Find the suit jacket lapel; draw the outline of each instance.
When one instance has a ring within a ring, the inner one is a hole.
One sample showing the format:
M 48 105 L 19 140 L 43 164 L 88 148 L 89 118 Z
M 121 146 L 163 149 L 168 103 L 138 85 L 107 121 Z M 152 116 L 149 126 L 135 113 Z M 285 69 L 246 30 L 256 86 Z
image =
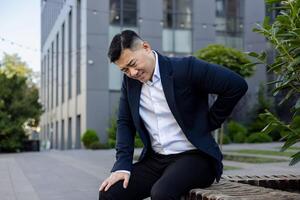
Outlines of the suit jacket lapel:
M 132 113 L 133 119 L 136 123 L 137 121 L 139 126 L 140 121 L 139 108 L 140 102 L 140 98 L 142 83 L 136 80 L 130 79 L 129 78 L 130 84 L 129 94 L 130 101 L 129 101 L 131 105 L 132 109 Z
M 180 127 L 184 130 L 185 130 L 185 128 L 177 107 L 175 99 L 174 86 L 174 81 L 172 67 L 170 61 L 163 56 L 162 56 L 158 53 L 159 66 L 161 79 L 161 81 L 166 100 L 173 115 Z

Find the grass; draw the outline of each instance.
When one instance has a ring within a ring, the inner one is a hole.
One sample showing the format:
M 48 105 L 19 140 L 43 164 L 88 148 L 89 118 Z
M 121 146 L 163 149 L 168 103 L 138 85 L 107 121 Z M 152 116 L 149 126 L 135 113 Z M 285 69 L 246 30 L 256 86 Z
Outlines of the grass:
M 243 168 L 232 166 L 224 166 L 224 170 L 236 170 L 241 169 Z
M 252 154 L 259 154 L 264 155 L 281 156 L 287 156 L 289 157 L 293 155 L 294 154 L 296 153 L 292 152 L 287 152 L 289 151 L 282 152 L 269 150 L 265 150 L 249 149 L 242 149 L 240 150 L 234 150 L 229 152 L 233 152 L 241 153 Z
M 267 163 L 282 162 L 286 162 L 287 160 L 280 159 L 266 158 L 260 157 L 248 156 L 236 155 L 224 154 L 224 160 L 234 161 L 238 162 L 253 163 Z
M 290 147 L 286 150 L 298 150 L 299 152 L 300 148 L 300 147 Z M 274 147 L 277 149 L 281 149 L 281 147 Z

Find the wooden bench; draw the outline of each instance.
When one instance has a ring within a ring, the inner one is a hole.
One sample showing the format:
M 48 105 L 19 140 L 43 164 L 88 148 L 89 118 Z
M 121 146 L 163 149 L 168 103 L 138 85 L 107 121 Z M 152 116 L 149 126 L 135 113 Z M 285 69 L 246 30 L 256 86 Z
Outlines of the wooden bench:
M 251 185 L 264 187 L 269 188 L 282 190 L 287 191 L 300 193 L 300 175 L 294 175 L 290 174 L 292 175 L 277 175 L 267 176 L 268 175 L 261 176 L 222 176 L 223 179 L 228 180 L 234 182 L 249 184 Z
M 223 176 L 220 182 L 209 187 L 204 189 L 193 189 L 184 197 L 181 199 L 188 200 L 270 200 L 280 200 L 284 199 L 289 200 L 300 200 L 300 194 L 297 188 L 299 186 L 299 176 L 288 175 L 290 176 L 279 176 L 281 177 L 273 176 L 245 176 Z M 296 189 L 291 192 L 279 190 L 278 189 L 289 188 L 296 188 Z M 270 187 L 276 187 L 277 189 L 271 189 Z M 269 187 L 270 188 L 262 187 L 262 185 Z M 281 183 L 283 184 L 281 187 Z

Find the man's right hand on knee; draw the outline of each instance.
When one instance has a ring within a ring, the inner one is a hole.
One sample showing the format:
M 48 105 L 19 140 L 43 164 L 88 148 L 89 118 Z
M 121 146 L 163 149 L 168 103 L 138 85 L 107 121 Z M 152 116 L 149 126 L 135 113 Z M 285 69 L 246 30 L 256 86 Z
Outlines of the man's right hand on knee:
M 130 176 L 130 174 L 126 172 L 122 172 L 116 171 L 117 172 L 112 172 L 110 176 L 105 180 L 104 180 L 99 189 L 99 191 L 107 191 L 112 185 L 121 180 L 125 180 L 123 182 L 123 186 L 125 189 L 127 188 Z

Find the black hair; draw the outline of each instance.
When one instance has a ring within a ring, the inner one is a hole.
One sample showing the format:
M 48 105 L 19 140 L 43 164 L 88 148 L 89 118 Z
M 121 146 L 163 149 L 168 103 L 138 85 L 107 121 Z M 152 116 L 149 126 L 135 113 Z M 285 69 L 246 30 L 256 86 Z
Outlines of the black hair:
M 132 48 L 134 47 L 134 43 L 137 39 L 142 40 L 140 36 L 138 34 L 131 30 L 125 30 L 120 33 L 115 35 L 112 40 L 109 47 L 108 54 L 107 53 L 109 60 L 110 58 L 110 62 L 114 62 L 119 59 L 120 56 L 122 51 L 123 50 L 127 48 L 131 49 Z

